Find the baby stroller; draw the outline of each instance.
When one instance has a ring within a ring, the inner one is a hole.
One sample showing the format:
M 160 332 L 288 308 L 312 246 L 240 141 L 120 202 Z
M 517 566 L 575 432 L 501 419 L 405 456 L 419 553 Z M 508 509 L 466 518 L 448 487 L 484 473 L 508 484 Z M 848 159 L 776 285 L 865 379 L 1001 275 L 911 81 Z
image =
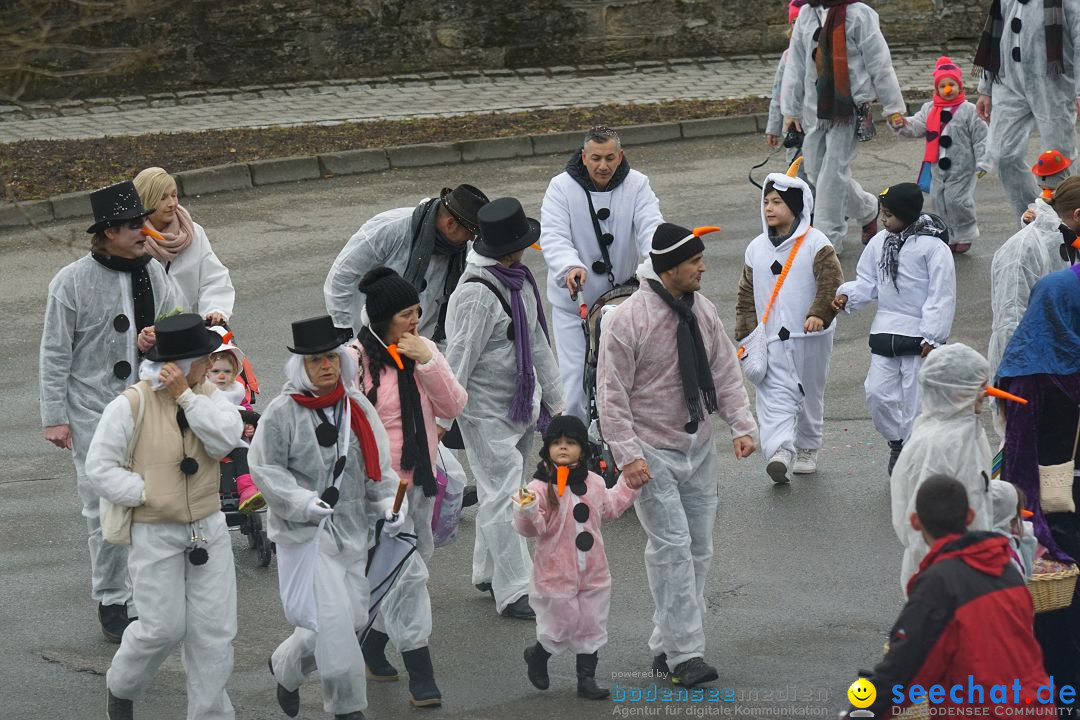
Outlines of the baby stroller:
M 635 278 L 624 284 L 613 288 L 599 297 L 590 309 L 581 303 L 580 311 L 586 348 L 583 387 L 588 407 L 589 418 L 590 470 L 604 478 L 606 485 L 610 488 L 617 482 L 620 472 L 615 463 L 610 450 L 602 435 L 596 398 L 596 384 L 602 323 L 605 314 L 616 307 L 638 289 L 638 283 Z
M 247 537 L 249 548 L 256 551 L 258 566 L 269 567 L 274 551 L 274 545 L 268 538 L 265 527 L 266 508 L 251 513 L 239 512 L 240 498 L 236 482 L 237 477 L 236 464 L 227 456 L 219 463 L 221 508 L 229 528 L 237 528 L 241 534 Z M 245 387 L 244 402 L 247 407 L 254 405 L 259 389 L 258 380 L 247 356 L 243 355 L 240 361 L 240 370 L 235 379 Z M 259 413 L 252 410 L 238 408 L 244 423 L 258 426 Z M 232 342 L 232 332 L 227 332 L 224 337 L 226 342 Z

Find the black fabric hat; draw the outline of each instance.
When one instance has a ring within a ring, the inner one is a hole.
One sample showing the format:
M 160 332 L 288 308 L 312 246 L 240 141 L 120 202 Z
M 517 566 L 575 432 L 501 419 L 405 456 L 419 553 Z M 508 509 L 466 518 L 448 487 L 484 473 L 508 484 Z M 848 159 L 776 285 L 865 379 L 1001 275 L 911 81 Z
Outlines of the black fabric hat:
M 347 328 L 337 328 L 328 314 L 323 316 L 292 322 L 293 347 L 286 346 L 291 353 L 303 355 L 312 355 L 322 353 L 336 348 L 349 340 L 352 336 L 352 330 Z
M 560 415 L 551 419 L 550 423 L 543 433 L 543 445 L 539 454 L 541 459 L 550 461 L 549 452 L 550 445 L 561 437 L 565 437 L 575 440 L 582 447 L 582 455 L 579 462 L 587 460 L 589 453 L 588 430 L 580 419 L 572 415 Z
M 505 197 L 492 201 L 481 208 L 477 215 L 480 230 L 479 237 L 472 248 L 480 255 L 491 258 L 499 258 L 527 248 L 536 242 L 540 235 L 540 225 L 538 221 L 527 217 L 519 201 L 515 198 Z
M 478 211 L 489 202 L 488 197 L 476 187 L 466 184 L 462 184 L 453 189 L 443 188 L 440 194 L 440 198 L 447 209 L 456 220 L 474 234 L 479 234 Z
M 886 208 L 902 221 L 909 225 L 917 220 L 922 213 L 923 201 L 923 194 L 921 189 L 916 183 L 901 183 L 887 188 L 879 194 L 880 204 Z
M 124 181 L 93 191 L 90 195 L 90 200 L 95 219 L 95 223 L 88 228 L 87 232 L 92 234 L 111 226 L 117 225 L 126 221 L 145 217 L 151 214 L 153 210 L 146 210 L 143 205 L 132 181 Z
M 773 183 L 766 183 L 763 195 L 767 195 L 771 192 L 775 191 L 792 212 L 797 222 L 801 217 L 804 206 L 803 190 L 799 187 L 793 187 L 785 190 L 775 186 Z
M 662 273 L 675 267 L 683 262 L 703 253 L 705 249 L 703 241 L 689 229 L 670 223 L 665 222 L 657 226 L 652 239 L 652 249 L 650 256 L 654 270 L 658 274 Z
M 364 275 L 359 284 L 359 290 L 366 295 L 365 304 L 368 316 L 372 322 L 388 320 L 403 309 L 420 304 L 419 294 L 415 287 L 390 268 L 382 266 L 373 269 Z
M 193 313 L 185 313 L 161 319 L 155 325 L 156 344 L 144 354 L 147 359 L 157 362 L 173 361 L 208 356 L 222 344 L 222 336 L 207 327 L 202 317 Z

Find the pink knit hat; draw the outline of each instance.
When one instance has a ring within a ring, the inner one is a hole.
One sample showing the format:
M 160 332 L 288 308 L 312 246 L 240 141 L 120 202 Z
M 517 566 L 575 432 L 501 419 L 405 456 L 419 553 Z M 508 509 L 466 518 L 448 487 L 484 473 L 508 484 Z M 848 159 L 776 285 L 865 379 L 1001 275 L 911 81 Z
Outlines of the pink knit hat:
M 962 76 L 962 72 L 958 65 L 948 56 L 942 56 L 937 60 L 935 70 L 933 74 L 933 79 L 934 87 L 936 88 L 941 79 L 947 77 L 953 79 L 959 88 L 963 89 Z
M 805 4 L 805 0 L 791 0 L 788 9 L 788 23 L 793 24 L 797 18 L 801 8 Z

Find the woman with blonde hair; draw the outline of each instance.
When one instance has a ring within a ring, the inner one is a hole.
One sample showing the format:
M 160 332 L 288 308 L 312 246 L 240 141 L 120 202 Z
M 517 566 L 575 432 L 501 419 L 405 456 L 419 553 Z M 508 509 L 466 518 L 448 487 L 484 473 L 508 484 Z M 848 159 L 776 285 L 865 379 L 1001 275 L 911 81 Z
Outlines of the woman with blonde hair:
M 186 300 L 185 310 L 198 314 L 214 325 L 226 325 L 233 310 L 235 295 L 229 272 L 213 251 L 203 227 L 193 221 L 189 212 L 179 204 L 176 180 L 159 166 L 143 169 L 135 178 L 134 183 L 144 207 L 153 210 L 147 219 L 159 237 L 147 235 L 146 246 L 150 255 L 161 263 L 167 273 L 179 286 Z

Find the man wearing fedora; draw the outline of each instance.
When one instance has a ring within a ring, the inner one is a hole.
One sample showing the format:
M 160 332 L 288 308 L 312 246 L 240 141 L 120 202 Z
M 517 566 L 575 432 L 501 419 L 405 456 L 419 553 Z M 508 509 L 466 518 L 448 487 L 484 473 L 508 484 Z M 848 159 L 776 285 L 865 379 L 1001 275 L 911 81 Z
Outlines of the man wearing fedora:
M 128 622 L 127 604 L 131 599 L 127 563 L 128 547 L 103 543 L 100 526 L 98 496 L 88 482 L 83 468 L 90 443 L 104 407 L 136 379 L 141 355 L 153 346 L 155 318 L 178 309 L 185 301 L 160 264 L 151 262 L 141 230 L 148 211 L 143 206 L 132 182 L 126 181 L 93 192 L 90 199 L 96 221 L 87 231 L 92 235 L 91 252 L 60 270 L 50 282 L 40 349 L 39 370 L 40 406 L 45 440 L 73 453 L 78 491 L 88 527 L 93 600 L 98 601 L 98 617 L 105 638 L 117 644 Z
M 647 537 L 645 565 L 655 605 L 654 628 L 649 641 L 654 671 L 685 688 L 718 679 L 717 669 L 705 663 L 705 588 L 713 551 L 713 533 L 718 503 L 719 459 L 710 415 L 717 414 L 730 427 L 735 458 L 745 458 L 754 451 L 757 426 L 752 416 L 738 359 L 714 305 L 700 292 L 705 246 L 700 236 L 717 228 L 689 229 L 663 222 L 654 233 L 650 256 L 638 269 L 641 287 L 608 316 L 601 339 L 597 400 L 606 438 L 625 481 L 635 487 L 648 480 L 634 506 Z
M 356 358 L 344 345 L 352 335 L 351 330 L 336 327 L 328 315 L 292 323 L 293 341 L 285 368 L 286 382 L 281 394 L 268 405 L 252 442 L 249 459 L 252 476 L 268 503 L 268 537 L 277 544 L 280 585 L 285 606 L 289 579 L 307 567 L 309 544 L 318 536 L 314 573 L 314 629 L 299 627 L 273 652 L 269 668 L 276 679 L 278 705 L 291 718 L 300 710 L 299 687 L 315 668 L 320 672 L 324 709 L 340 720 L 362 720 L 367 703 L 364 662 L 357 634 L 368 626 L 369 588 L 366 572 L 369 539 L 380 519 L 385 519 L 387 532 L 396 533 L 403 527 L 408 510 L 407 499 L 396 516 L 391 511 L 399 480 L 393 468 L 388 436 L 373 406 L 351 382 L 347 390 L 343 379 L 356 377 Z
M 590 307 L 606 292 L 633 279 L 635 268 L 648 253 L 653 232 L 663 220 L 658 200 L 646 175 L 630 168 L 617 133 L 608 127 L 595 126 L 586 134 L 582 149 L 573 152 L 564 170 L 550 181 L 542 203 L 540 243 L 548 269 L 547 296 L 552 308 L 552 321 L 567 412 L 589 424 L 589 415 L 583 381 L 586 348 L 579 312 L 580 303 Z
M 220 506 L 218 461 L 239 444 L 244 425 L 233 404 L 206 379 L 210 354 L 220 346 L 222 336 L 208 329 L 199 314 L 187 313 L 163 319 L 156 325 L 156 342 L 139 369 L 139 382 L 106 405 L 86 455 L 86 476 L 93 491 L 115 505 L 131 507 L 129 568 L 140 615 L 127 628 L 106 675 L 109 720 L 133 719 L 133 700 L 140 698 L 165 660 L 181 642 L 186 676 L 189 720 L 230 720 L 235 715 L 225 687 L 233 668 L 232 641 L 236 632 L 236 587 L 231 538 Z
M 445 307 L 463 272 L 468 244 L 478 234 L 477 211 L 489 200 L 480 190 L 470 185 L 462 184 L 453 189 L 443 188 L 438 198 L 422 200 L 416 207 L 397 208 L 380 213 L 363 224 L 337 256 L 324 283 L 324 297 L 327 309 L 336 326 L 357 331 L 362 326 L 361 311 L 366 300 L 358 288 L 359 279 L 378 266 L 391 267 L 414 286 L 420 294 L 421 316 L 419 334 L 430 338 L 442 347 L 445 336 Z
M 471 250 L 461 282 L 448 303 L 446 357 L 457 378 L 468 392 L 468 401 L 458 420 L 467 455 L 476 480 L 479 503 L 473 561 L 473 581 L 479 588 L 492 590 L 498 613 L 525 620 L 535 617 L 526 596 L 532 567 L 525 540 L 513 529 L 511 498 L 522 486 L 526 458 L 531 454 L 534 430 L 563 409 L 558 369 L 550 343 L 539 290 L 529 269 L 520 262 L 526 248 L 538 241 L 540 223 L 527 217 L 516 198 L 500 198 L 482 207 L 478 214 L 480 236 Z

